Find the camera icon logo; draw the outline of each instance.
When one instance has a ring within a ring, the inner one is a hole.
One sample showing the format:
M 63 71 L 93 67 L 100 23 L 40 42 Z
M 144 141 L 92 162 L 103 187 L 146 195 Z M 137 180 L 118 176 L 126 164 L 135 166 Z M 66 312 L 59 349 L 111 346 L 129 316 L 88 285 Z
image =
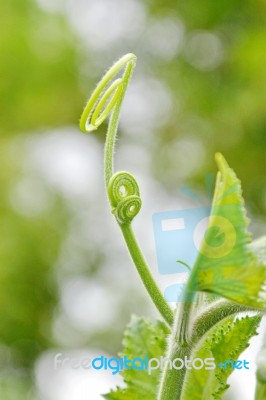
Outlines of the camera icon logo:
M 184 275 L 189 275 L 189 267 L 193 267 L 199 253 L 203 229 L 208 227 L 208 217 L 210 213 L 211 207 L 202 207 L 183 210 L 179 210 L 156 213 L 153 216 L 153 227 L 159 273 L 162 275 L 173 275 L 173 279 L 178 282 L 178 276 L 184 278 Z M 170 302 L 176 302 L 181 300 L 180 298 L 184 284 L 179 282 L 167 287 L 164 293 L 165 299 Z
M 228 204 L 223 206 L 223 215 L 213 207 L 211 216 L 211 206 L 156 213 L 153 216 L 153 226 L 158 266 L 159 273 L 162 275 L 173 275 L 173 279 L 176 283 L 172 284 L 165 289 L 164 294 L 166 300 L 170 302 L 176 302 L 181 301 L 181 296 L 185 282 L 189 275 L 190 270 L 195 263 L 199 255 L 201 263 L 201 274 L 213 284 L 224 281 L 227 285 L 235 285 L 236 281 L 230 278 L 230 268 L 240 266 L 243 262 L 245 255 L 244 251 L 239 257 L 240 240 L 237 236 L 236 225 L 236 221 L 227 219 L 225 215 L 234 215 L 235 205 Z M 210 260 L 214 263 L 218 263 L 223 268 L 217 268 L 217 273 L 213 274 L 208 268 Z

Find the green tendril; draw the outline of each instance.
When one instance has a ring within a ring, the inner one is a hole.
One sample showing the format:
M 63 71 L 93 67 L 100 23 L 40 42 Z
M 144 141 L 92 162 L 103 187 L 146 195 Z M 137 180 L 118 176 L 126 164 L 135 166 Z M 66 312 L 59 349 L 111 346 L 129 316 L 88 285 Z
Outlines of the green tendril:
M 104 160 L 104 167 L 105 183 L 112 210 L 120 227 L 130 254 L 143 283 L 155 305 L 167 323 L 171 326 L 173 322 L 173 313 L 157 285 L 143 256 L 130 225 L 135 216 L 137 215 L 141 207 L 141 202 L 139 188 L 136 180 L 132 175 L 127 172 L 122 171 L 114 174 L 113 160 L 114 158 L 115 140 L 118 127 L 119 117 L 124 96 L 136 62 L 136 56 L 133 54 L 127 54 L 115 63 L 107 72 L 103 77 L 93 92 L 86 105 L 80 120 L 80 128 L 84 133 L 94 131 L 110 116 L 106 138 Z M 117 77 L 121 72 L 122 76 Z
M 80 129 L 85 133 L 95 131 L 110 115 L 105 147 L 104 165 L 105 183 L 107 189 L 110 180 L 114 172 L 113 164 L 113 160 L 115 144 L 115 139 L 118 127 L 119 117 L 123 99 L 136 63 L 136 55 L 129 53 L 120 59 L 108 70 L 94 90 L 87 103 L 80 119 Z M 121 77 L 114 79 L 119 73 L 123 73 Z
M 137 182 L 133 176 L 127 172 L 121 171 L 113 175 L 109 182 L 108 189 L 108 194 L 110 202 L 113 208 L 112 211 L 115 215 L 119 224 L 129 224 L 138 213 L 141 207 L 141 201 L 140 197 L 139 188 Z

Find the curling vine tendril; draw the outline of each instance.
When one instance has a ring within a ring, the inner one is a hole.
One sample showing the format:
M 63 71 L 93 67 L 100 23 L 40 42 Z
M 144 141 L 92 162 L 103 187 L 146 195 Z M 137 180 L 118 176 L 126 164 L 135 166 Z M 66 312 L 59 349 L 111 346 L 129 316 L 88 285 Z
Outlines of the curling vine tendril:
M 108 189 L 108 194 L 111 204 L 113 208 L 112 212 L 114 213 L 119 224 L 125 224 L 130 223 L 133 219 L 138 213 L 141 207 L 141 202 L 138 184 L 134 177 L 130 174 L 124 171 L 120 171 L 113 175 L 109 182 Z
M 96 87 L 88 101 L 82 114 L 80 121 L 80 129 L 84 132 L 91 132 L 97 130 L 100 125 L 110 116 L 106 138 L 104 162 L 105 166 L 104 170 L 106 189 L 114 172 L 113 164 L 115 141 L 121 108 L 123 99 L 136 63 L 136 56 L 130 53 L 124 56 L 115 63 L 107 72 Z M 122 77 L 112 80 L 122 71 Z
M 94 90 L 85 107 L 80 120 L 80 128 L 84 133 L 95 131 L 109 117 L 105 147 L 104 162 L 104 167 L 105 183 L 108 196 L 112 209 L 112 213 L 114 214 L 123 234 L 124 238 L 133 261 L 142 280 L 151 298 L 163 317 L 170 327 L 173 322 L 173 313 L 154 280 L 149 268 L 143 256 L 131 227 L 131 222 L 141 209 L 141 202 L 139 188 L 138 184 L 134 176 L 127 172 L 121 171 L 114 173 L 114 167 L 113 165 L 115 142 L 121 108 L 125 93 L 136 63 L 136 55 L 129 53 L 121 58 L 108 70 Z M 120 72 L 122 75 L 117 77 Z

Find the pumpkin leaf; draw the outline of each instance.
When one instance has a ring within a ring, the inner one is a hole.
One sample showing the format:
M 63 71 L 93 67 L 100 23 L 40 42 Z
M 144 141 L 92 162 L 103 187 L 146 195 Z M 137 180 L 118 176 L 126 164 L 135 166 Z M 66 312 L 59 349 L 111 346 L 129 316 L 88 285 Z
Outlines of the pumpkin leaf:
M 158 359 L 164 355 L 166 347 L 166 340 L 168 331 L 163 322 L 158 321 L 153 324 L 140 317 L 133 316 L 131 321 L 126 329 L 123 342 L 124 350 L 120 357 L 126 356 L 130 361 L 136 358 L 143 359 L 145 356 L 149 358 L 158 358 Z M 147 370 L 124 369 L 121 373 L 126 384 L 126 388 L 120 388 L 105 395 L 104 398 L 108 400 L 154 400 L 156 397 L 160 377 L 161 373 L 160 369 L 154 370 L 149 374 Z
M 216 159 L 219 169 L 208 228 L 204 237 L 197 260 L 193 269 L 192 287 L 194 291 L 201 291 L 219 295 L 241 304 L 261 309 L 266 309 L 265 283 L 266 279 L 265 254 L 264 257 L 255 255 L 260 244 L 250 245 L 251 240 L 251 236 L 248 230 L 248 221 L 244 204 L 240 182 L 233 170 L 229 166 L 221 154 L 217 154 Z

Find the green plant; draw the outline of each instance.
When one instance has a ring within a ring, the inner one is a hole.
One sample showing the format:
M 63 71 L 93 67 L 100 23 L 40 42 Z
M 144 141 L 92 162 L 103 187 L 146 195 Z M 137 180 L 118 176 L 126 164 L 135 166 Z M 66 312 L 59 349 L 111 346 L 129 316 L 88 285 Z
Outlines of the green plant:
M 159 358 L 165 354 L 169 362 L 161 374 L 157 369 L 152 375 L 141 371 L 125 369 L 122 373 L 127 386 L 105 395 L 106 399 L 121 400 L 154 399 L 163 400 L 220 399 L 228 386 L 226 382 L 232 370 L 220 368 L 211 370 L 190 368 L 168 368 L 175 359 L 214 359 L 217 364 L 228 359 L 236 360 L 243 350 L 248 347 L 250 338 L 255 335 L 266 305 L 264 289 L 266 278 L 265 256 L 261 256 L 266 243 L 262 239 L 252 242 L 247 229 L 248 226 L 240 182 L 221 154 L 215 154 L 219 171 L 217 177 L 209 225 L 198 256 L 182 295 L 182 301 L 177 303 L 176 310 L 172 311 L 155 282 L 134 235 L 131 224 L 141 207 L 140 191 L 136 179 L 125 170 L 114 173 L 113 158 L 120 111 L 123 99 L 136 62 L 136 55 L 127 54 L 115 63 L 102 79 L 92 94 L 83 112 L 80 122 L 80 127 L 83 132 L 95 131 L 110 114 L 106 140 L 104 162 L 105 184 L 112 211 L 121 230 L 133 262 L 152 300 L 164 320 L 151 323 L 135 316 L 126 330 L 123 355 L 130 357 L 139 357 L 145 355 L 151 358 Z M 226 233 L 226 240 L 223 245 L 209 246 L 220 234 L 220 229 Z M 257 390 L 256 400 L 263 400 L 262 390 Z M 114 79 L 119 72 L 122 77 Z

